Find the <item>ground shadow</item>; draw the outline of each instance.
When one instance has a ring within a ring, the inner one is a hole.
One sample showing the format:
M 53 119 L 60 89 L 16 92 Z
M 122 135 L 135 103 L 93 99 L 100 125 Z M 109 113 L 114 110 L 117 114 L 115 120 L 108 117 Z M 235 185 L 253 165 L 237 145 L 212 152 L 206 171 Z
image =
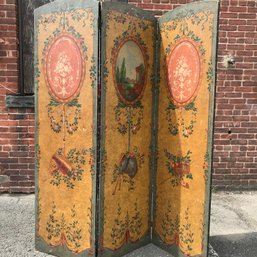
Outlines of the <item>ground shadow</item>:
M 213 247 L 214 249 L 220 257 L 256 257 L 257 255 L 257 231 L 252 233 L 234 234 L 226 235 L 214 236 L 210 237 L 210 243 Z

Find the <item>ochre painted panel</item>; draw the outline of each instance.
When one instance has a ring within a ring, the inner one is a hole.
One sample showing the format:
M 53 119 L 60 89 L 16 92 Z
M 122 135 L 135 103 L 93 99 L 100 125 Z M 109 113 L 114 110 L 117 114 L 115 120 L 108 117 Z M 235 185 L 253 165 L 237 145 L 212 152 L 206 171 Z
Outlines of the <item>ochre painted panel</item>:
M 93 227 L 93 203 L 94 199 L 92 183 L 95 175 L 94 160 L 95 151 L 93 142 L 94 138 L 93 132 L 94 96 L 93 97 L 96 69 L 94 62 L 93 42 L 94 28 L 94 15 L 91 8 L 60 11 L 41 15 L 38 19 L 36 25 L 37 67 L 36 71 L 37 117 L 37 161 L 38 179 L 37 186 L 38 192 L 36 241 L 40 250 L 54 252 L 56 248 L 63 248 L 63 257 L 64 251 L 79 254 L 94 251 L 93 240 L 91 236 Z M 49 248 L 42 249 L 40 242 L 44 242 Z
M 155 27 L 155 22 L 115 10 L 108 10 L 104 22 L 105 30 L 103 47 L 105 54 L 103 58 L 104 67 L 102 107 L 104 135 L 102 148 L 104 149 L 102 174 L 104 178 L 101 188 L 103 195 L 103 212 L 102 216 L 103 222 L 100 236 L 102 245 L 100 247 L 103 252 L 107 250 L 114 252 L 121 249 L 128 244 L 140 242 L 144 238 L 150 235 L 150 216 L 151 178 L 150 172 L 152 104 L 152 80 L 154 69 L 154 63 L 155 45 L 154 41 Z
M 206 196 L 207 182 L 210 170 L 209 169 L 210 161 L 208 157 L 210 136 L 209 125 L 209 115 L 212 116 L 213 108 L 209 103 L 213 103 L 213 67 L 212 63 L 213 41 L 212 35 L 215 22 L 213 13 L 209 10 L 205 10 L 195 13 L 187 10 L 181 17 L 177 14 L 175 18 L 161 22 L 160 27 L 160 82 L 158 128 L 158 157 L 156 191 L 155 236 L 159 238 L 165 246 L 173 248 L 172 253 L 177 256 L 176 248 L 180 248 L 180 253 L 186 256 L 199 256 L 203 253 L 205 234 L 207 230 L 205 226 L 205 213 L 208 203 Z

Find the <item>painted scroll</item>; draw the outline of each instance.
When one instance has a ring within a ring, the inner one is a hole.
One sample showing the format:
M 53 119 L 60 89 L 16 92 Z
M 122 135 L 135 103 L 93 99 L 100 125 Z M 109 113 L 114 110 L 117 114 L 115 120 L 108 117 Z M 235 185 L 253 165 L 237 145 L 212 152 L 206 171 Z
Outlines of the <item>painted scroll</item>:
M 36 145 L 37 193 L 36 248 L 41 251 L 64 256 L 87 256 L 95 253 L 94 237 L 96 170 L 95 162 L 96 150 L 95 122 L 94 115 L 96 116 L 96 99 L 97 51 L 97 33 L 96 29 L 98 12 L 98 3 L 70 3 L 66 1 L 50 4 L 38 9 L 35 14 L 35 29 L 36 33 L 35 50 L 36 103 L 36 114 L 37 126 Z
M 209 207 L 209 199 L 211 164 L 212 134 L 214 103 L 214 79 L 216 40 L 217 2 L 206 1 L 201 3 L 194 3 L 168 13 L 160 19 L 160 82 L 158 128 L 158 154 L 154 235 L 154 242 L 170 252 L 175 256 L 206 256 L 207 246 Z
M 102 56 L 102 96 L 101 100 L 102 106 L 102 125 L 101 142 L 102 146 L 101 159 L 102 165 L 101 169 L 100 194 L 101 200 L 99 238 L 99 256 L 119 256 L 150 241 L 150 209 L 151 189 L 150 156 L 152 108 L 152 88 L 153 84 L 155 44 L 154 38 L 156 26 L 155 18 L 142 10 L 136 9 L 131 6 L 114 3 L 103 3 Z

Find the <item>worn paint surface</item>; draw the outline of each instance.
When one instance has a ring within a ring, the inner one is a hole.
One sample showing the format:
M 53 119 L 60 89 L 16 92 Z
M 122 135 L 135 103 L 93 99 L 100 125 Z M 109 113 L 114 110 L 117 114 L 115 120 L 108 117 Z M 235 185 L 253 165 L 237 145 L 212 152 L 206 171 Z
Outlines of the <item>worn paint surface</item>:
M 208 212 L 209 193 L 209 183 L 211 159 L 212 120 L 213 110 L 214 75 L 213 56 L 216 49 L 213 43 L 213 38 L 216 26 L 216 9 L 208 8 L 208 3 L 197 4 L 188 5 L 185 9 L 181 8 L 167 14 L 160 21 L 160 78 L 159 101 L 158 130 L 158 151 L 155 216 L 154 241 L 170 251 L 176 256 L 205 256 L 206 246 L 206 232 L 208 228 L 208 220 L 206 220 L 206 212 Z
M 95 63 L 94 41 L 95 33 L 95 12 L 92 7 L 65 7 L 65 3 L 59 8 L 57 4 L 44 7 L 38 13 L 35 25 L 36 33 L 36 66 L 37 124 L 37 217 L 36 245 L 38 249 L 44 251 L 65 256 L 76 254 L 85 256 L 89 253 L 94 254 L 94 237 L 93 239 L 95 198 L 94 188 L 95 170 L 94 116 L 94 91 L 97 71 Z
M 38 250 L 50 252 L 59 256 L 81 256 L 96 255 L 95 246 L 98 251 L 98 256 L 120 256 L 151 241 L 151 229 L 153 225 L 153 242 L 167 250 L 175 256 L 206 256 L 207 251 L 209 193 L 210 183 L 214 90 L 214 84 L 217 1 L 206 1 L 188 5 L 166 14 L 159 21 L 161 35 L 157 35 L 157 20 L 145 11 L 124 4 L 102 3 L 101 53 L 98 57 L 97 3 L 80 1 L 71 3 L 58 1 L 37 11 L 35 27 L 36 34 L 35 47 L 36 109 L 37 130 L 36 145 L 37 194 L 36 245 Z M 98 110 L 96 100 L 98 67 L 101 67 L 101 95 Z M 100 123 L 100 135 L 96 130 Z M 98 161 L 100 170 L 95 169 Z M 98 135 L 98 141 L 99 149 L 96 149 Z
M 150 161 L 151 128 L 152 112 L 152 78 L 154 70 L 154 61 L 155 47 L 153 39 L 155 32 L 155 21 L 153 16 L 150 20 L 140 18 L 144 12 L 139 13 L 131 11 L 132 7 L 126 5 L 114 6 L 110 3 L 106 3 L 103 7 L 104 28 L 102 48 L 105 50 L 102 54 L 103 71 L 102 104 L 103 123 L 102 142 L 103 153 L 102 158 L 103 164 L 101 173 L 104 177 L 100 186 L 102 191 L 102 211 L 101 216 L 103 220 L 100 230 L 100 251 L 104 255 L 119 254 L 130 244 L 140 243 L 143 239 L 150 236 L 150 198 L 151 194 Z

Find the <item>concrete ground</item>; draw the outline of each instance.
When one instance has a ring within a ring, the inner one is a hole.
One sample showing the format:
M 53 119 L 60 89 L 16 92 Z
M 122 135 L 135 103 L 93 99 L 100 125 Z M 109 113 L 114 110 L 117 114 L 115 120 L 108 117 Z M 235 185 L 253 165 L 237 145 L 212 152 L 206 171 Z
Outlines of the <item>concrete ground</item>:
M 210 241 L 215 251 L 210 251 L 209 257 L 257 257 L 257 192 L 237 193 L 213 193 L 212 204 L 211 227 L 211 236 Z M 49 255 L 34 251 L 34 195 L 0 195 L 0 257 L 51 257 Z M 129 254 L 125 257 L 169 257 L 172 256 L 153 245 L 149 245 Z
M 211 229 L 210 233 L 211 235 L 210 242 L 213 247 L 220 257 L 257 257 L 257 192 L 231 193 L 226 193 L 217 193 L 213 194 L 212 199 L 211 222 Z

